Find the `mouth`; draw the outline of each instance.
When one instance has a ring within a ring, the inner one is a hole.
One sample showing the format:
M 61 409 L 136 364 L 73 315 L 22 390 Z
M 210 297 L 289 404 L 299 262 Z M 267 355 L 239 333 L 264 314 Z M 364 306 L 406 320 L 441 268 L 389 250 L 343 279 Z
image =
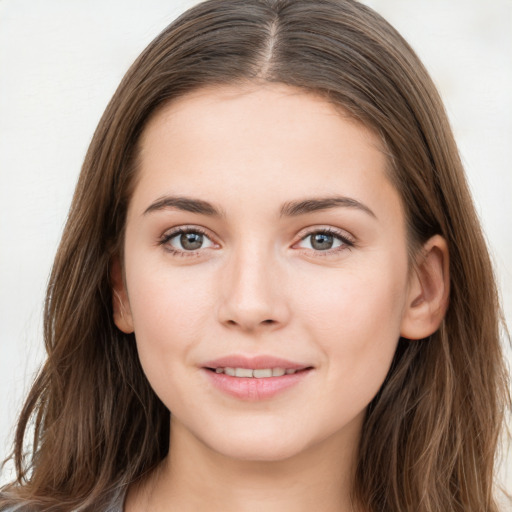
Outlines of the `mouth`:
M 203 372 L 212 386 L 222 393 L 241 400 L 252 401 L 267 400 L 305 381 L 309 375 L 313 373 L 314 367 L 278 358 L 266 356 L 249 357 L 239 356 L 231 356 L 206 363 L 202 368 Z
M 299 369 L 277 367 L 273 368 L 257 368 L 227 367 L 216 367 L 214 368 L 206 367 L 206 369 L 217 374 L 224 374 L 231 377 L 242 378 L 250 378 L 263 379 L 273 377 L 281 377 L 285 375 L 292 375 L 298 372 L 302 372 L 311 369 L 310 367 Z

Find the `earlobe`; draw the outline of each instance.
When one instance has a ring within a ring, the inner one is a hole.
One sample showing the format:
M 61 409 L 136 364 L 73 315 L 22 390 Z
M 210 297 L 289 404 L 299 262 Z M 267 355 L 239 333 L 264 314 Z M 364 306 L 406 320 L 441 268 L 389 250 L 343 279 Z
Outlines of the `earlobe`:
M 408 295 L 401 326 L 401 336 L 408 339 L 423 339 L 434 333 L 439 327 L 445 315 L 448 306 L 450 285 L 449 272 L 449 253 L 446 241 L 441 235 L 435 235 L 426 242 L 421 250 L 410 278 Z
M 132 317 L 127 293 L 120 262 L 118 256 L 112 259 L 110 266 L 110 280 L 112 292 L 113 319 L 117 327 L 123 332 L 128 334 L 134 332 Z

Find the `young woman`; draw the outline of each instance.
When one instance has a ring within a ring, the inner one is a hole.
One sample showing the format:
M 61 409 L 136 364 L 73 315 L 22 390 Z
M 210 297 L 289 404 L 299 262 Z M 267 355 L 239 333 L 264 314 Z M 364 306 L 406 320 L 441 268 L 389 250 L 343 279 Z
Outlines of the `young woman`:
M 493 466 L 507 398 L 507 380 L 500 347 L 500 315 L 492 268 L 450 129 L 437 92 L 421 63 L 398 33 L 370 9 L 350 0 L 210 0 L 188 11 L 151 43 L 125 76 L 101 120 L 86 157 L 49 284 L 45 315 L 47 360 L 30 393 L 19 420 L 14 453 L 18 480 L 2 489 L 1 510 L 105 511 L 289 510 L 356 511 L 496 511 Z M 34 423 L 33 443 L 26 454 L 26 439 L 31 419 Z

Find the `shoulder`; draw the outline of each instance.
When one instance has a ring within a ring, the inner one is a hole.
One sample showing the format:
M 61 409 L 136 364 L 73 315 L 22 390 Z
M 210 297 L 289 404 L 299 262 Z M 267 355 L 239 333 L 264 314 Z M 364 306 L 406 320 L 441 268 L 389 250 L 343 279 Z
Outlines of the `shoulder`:
M 114 493 L 113 494 L 106 504 L 94 508 L 94 512 L 123 512 L 125 492 L 123 491 Z M 20 502 L 14 505 L 0 505 L 0 512 L 40 512 L 41 509 L 36 507 L 32 504 L 29 504 L 25 502 Z
M 6 508 L 0 508 L 0 512 L 36 512 L 34 508 L 30 506 L 21 503 L 14 506 L 10 506 Z M 113 503 L 109 506 L 101 511 L 97 512 L 123 512 L 123 505 L 121 501 L 117 503 Z
M 34 508 L 25 504 L 21 503 L 13 506 L 9 506 L 6 508 L 0 508 L 0 512 L 36 512 Z M 107 507 L 97 512 L 123 512 L 123 505 L 122 501 L 118 502 L 114 502 Z
M 13 505 L 14 504 L 4 505 L 0 505 L 0 512 L 33 512 L 33 507 L 31 507 L 25 503 L 21 502 L 18 503 Z

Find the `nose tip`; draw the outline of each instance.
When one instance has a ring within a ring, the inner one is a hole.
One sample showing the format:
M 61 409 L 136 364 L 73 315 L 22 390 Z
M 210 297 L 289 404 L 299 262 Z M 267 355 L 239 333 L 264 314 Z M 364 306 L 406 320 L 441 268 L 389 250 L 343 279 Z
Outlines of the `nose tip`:
M 220 311 L 220 318 L 221 322 L 230 327 L 237 327 L 245 331 L 254 331 L 258 329 L 266 329 L 274 327 L 284 323 L 285 317 L 284 313 L 277 303 L 276 298 L 269 290 L 261 290 L 261 283 L 258 288 L 247 286 L 243 289 L 239 281 L 236 291 L 226 296 Z

